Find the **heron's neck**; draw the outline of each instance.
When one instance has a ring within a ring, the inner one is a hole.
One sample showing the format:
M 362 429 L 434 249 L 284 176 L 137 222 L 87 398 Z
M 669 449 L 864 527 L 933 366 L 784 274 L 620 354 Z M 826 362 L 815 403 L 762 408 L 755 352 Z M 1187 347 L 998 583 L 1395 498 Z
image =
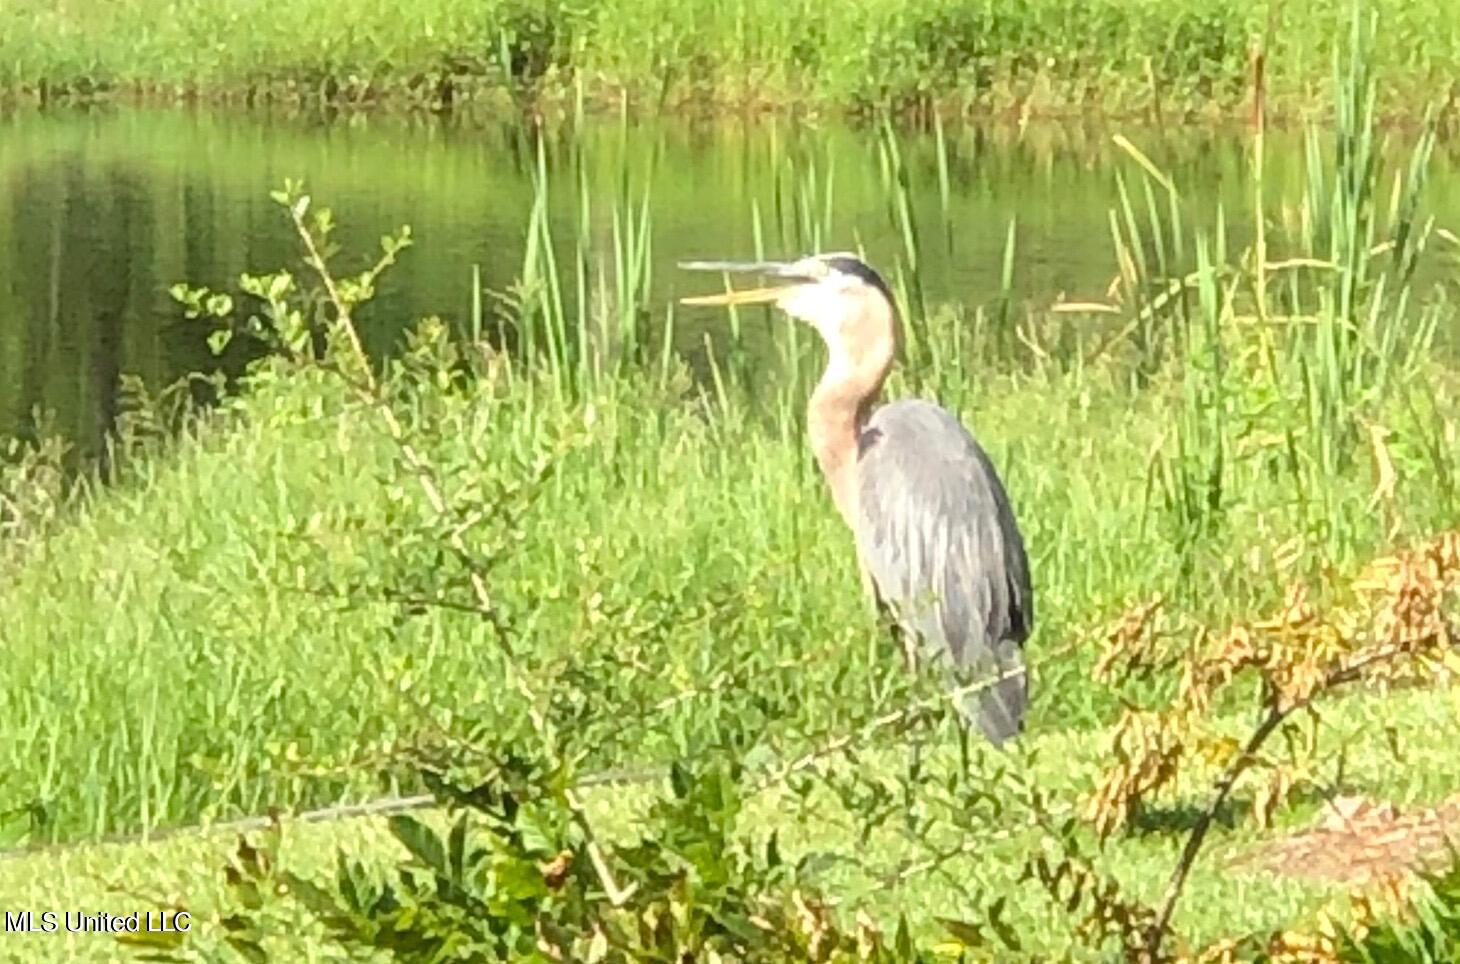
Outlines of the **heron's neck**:
M 888 338 L 854 355 L 833 348 L 827 368 L 811 397 L 808 408 L 808 435 L 814 454 L 830 488 L 836 506 L 849 525 L 854 525 L 857 508 L 857 464 L 860 433 L 870 414 L 892 362 L 893 352 L 892 340 Z

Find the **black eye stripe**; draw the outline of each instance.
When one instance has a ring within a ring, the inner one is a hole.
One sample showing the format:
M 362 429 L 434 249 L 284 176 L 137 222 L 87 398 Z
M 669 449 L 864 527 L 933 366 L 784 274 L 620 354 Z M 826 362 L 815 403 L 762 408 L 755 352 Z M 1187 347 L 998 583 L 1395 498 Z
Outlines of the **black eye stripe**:
M 873 269 L 859 259 L 847 256 L 833 256 L 825 259 L 825 263 L 831 268 L 843 274 L 853 276 L 874 288 L 892 305 L 896 304 L 891 292 L 882 277 Z

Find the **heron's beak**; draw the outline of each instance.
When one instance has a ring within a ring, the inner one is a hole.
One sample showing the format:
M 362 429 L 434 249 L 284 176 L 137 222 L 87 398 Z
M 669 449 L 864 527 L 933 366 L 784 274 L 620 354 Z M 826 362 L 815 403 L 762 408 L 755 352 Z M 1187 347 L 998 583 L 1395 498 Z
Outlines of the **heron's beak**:
M 730 291 L 720 294 L 684 297 L 680 299 L 681 304 L 688 305 L 717 306 L 771 303 L 777 301 L 788 289 L 779 287 L 762 288 Z
M 796 282 L 810 281 L 798 271 L 796 263 L 779 262 L 689 261 L 679 263 L 679 267 L 686 270 L 760 274 Z M 687 297 L 680 299 L 682 304 L 717 306 L 774 303 L 791 289 L 783 286 L 730 291 L 719 294 Z

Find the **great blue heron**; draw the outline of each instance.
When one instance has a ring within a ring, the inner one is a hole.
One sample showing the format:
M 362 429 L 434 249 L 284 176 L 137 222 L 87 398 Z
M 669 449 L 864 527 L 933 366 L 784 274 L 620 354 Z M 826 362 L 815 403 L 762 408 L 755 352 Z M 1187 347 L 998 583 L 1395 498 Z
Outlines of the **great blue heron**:
M 888 286 L 874 270 L 854 256 L 840 253 L 810 256 L 794 262 L 683 262 L 685 269 L 758 273 L 790 284 L 682 299 L 686 304 L 713 305 L 771 303 L 817 329 L 826 344 L 830 359 L 808 405 L 808 437 L 837 507 L 854 534 L 864 585 L 870 580 L 878 605 L 892 609 L 909 664 L 916 668 L 919 646 L 949 669 L 959 686 L 958 709 L 997 746 L 1021 731 L 1029 694 L 1022 647 L 1033 626 L 1033 599 L 1027 554 L 1003 485 L 985 452 L 954 415 L 930 401 L 906 398 L 872 410 L 894 360 L 896 312 Z

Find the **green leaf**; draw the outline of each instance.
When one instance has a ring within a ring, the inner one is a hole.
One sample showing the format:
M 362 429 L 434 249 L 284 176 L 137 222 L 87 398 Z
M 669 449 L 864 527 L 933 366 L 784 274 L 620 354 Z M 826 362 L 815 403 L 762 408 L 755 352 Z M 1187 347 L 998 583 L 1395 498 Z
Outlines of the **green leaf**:
M 452 882 L 458 885 L 462 882 L 465 856 L 465 847 L 468 815 L 463 813 L 452 828 L 448 841 L 448 847 L 449 877 Z
M 208 346 L 214 355 L 221 355 L 233 338 L 233 331 L 229 328 L 219 328 L 210 333 L 207 339 Z
M 262 905 L 262 898 L 256 883 L 250 879 L 241 879 L 233 888 L 240 903 L 248 910 L 259 910 Z
M 672 790 L 676 798 L 683 799 L 689 794 L 692 788 L 692 778 L 684 766 L 677 760 L 670 765 L 670 781 Z
M 1022 950 L 1022 945 L 1014 928 L 1002 919 L 1003 910 L 1006 904 L 1006 899 L 1000 896 L 990 907 L 988 913 L 988 920 L 1002 942 L 1010 949 L 1016 951 Z
M 253 941 L 235 937 L 226 938 L 226 943 L 241 955 L 255 964 L 268 964 L 268 957 L 261 945 Z
M 340 851 L 337 855 L 337 887 L 345 903 L 347 909 L 357 912 L 364 910 L 355 879 L 355 869 L 345 856 L 344 852 Z
M 975 925 L 962 921 L 939 917 L 938 922 L 952 936 L 967 947 L 983 947 L 986 942 L 981 930 Z
M 914 960 L 914 947 L 909 926 L 905 915 L 899 915 L 898 925 L 894 941 L 895 949 L 900 960 Z
M 284 881 L 290 892 L 314 914 L 321 917 L 328 917 L 338 914 L 339 908 L 333 896 L 310 881 L 290 872 L 283 873 Z
M 269 277 L 268 282 L 267 297 L 270 302 L 277 302 L 282 300 L 292 287 L 292 276 L 286 271 Z
M 752 924 L 746 915 L 721 910 L 713 914 L 715 920 L 728 932 L 739 939 L 748 943 L 756 942 L 765 937 L 764 931 Z
M 521 901 L 529 901 L 549 895 L 550 891 L 542 874 L 534 862 L 520 859 L 503 859 L 494 868 L 494 877 L 499 893 L 511 899 Z
M 389 827 L 392 833 L 407 849 L 414 856 L 426 866 L 442 876 L 448 876 L 448 867 L 445 848 L 439 836 L 419 821 L 408 815 L 398 814 L 389 818 Z

